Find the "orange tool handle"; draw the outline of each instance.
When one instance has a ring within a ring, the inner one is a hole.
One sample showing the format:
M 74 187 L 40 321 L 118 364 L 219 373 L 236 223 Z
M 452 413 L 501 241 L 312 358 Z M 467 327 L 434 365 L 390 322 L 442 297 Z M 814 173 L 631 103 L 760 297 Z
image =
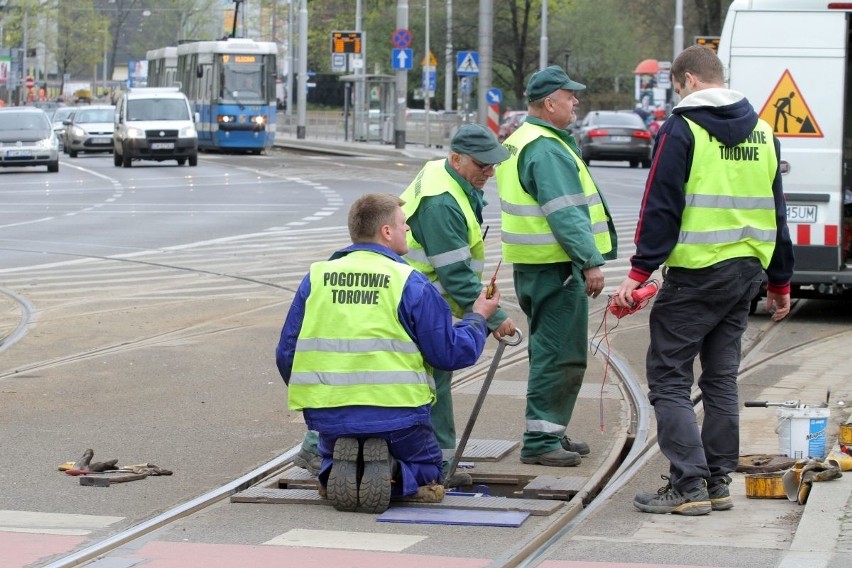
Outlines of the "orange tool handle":
M 500 259 L 494 273 L 486 290 L 486 298 L 489 299 L 493 296 L 496 282 L 497 275 L 501 265 L 503 259 Z

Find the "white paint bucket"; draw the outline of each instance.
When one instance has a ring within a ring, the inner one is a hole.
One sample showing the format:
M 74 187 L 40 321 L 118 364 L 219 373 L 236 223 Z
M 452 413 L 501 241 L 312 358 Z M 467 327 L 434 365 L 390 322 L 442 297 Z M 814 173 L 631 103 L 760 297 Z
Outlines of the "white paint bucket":
M 817 458 L 822 460 L 826 454 L 826 433 L 830 412 L 828 408 L 809 407 L 797 408 L 778 408 L 778 424 L 776 431 L 779 436 L 779 453 L 795 459 Z

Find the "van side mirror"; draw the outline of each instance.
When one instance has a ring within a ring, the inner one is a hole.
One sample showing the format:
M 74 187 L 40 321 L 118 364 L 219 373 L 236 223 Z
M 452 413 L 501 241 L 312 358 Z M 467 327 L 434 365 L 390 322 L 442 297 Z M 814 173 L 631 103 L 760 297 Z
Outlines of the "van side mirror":
M 202 78 L 203 76 L 203 66 L 200 64 L 198 64 L 196 68 L 196 75 L 198 78 Z

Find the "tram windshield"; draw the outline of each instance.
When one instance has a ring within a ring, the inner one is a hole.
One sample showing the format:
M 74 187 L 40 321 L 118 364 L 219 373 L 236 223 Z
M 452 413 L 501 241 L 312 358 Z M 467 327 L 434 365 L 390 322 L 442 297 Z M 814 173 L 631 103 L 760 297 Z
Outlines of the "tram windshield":
M 242 104 L 250 103 L 255 104 L 263 102 L 263 72 L 261 64 L 251 64 L 239 63 L 237 64 L 224 64 L 222 68 L 221 83 L 222 87 L 221 94 L 222 100 L 236 102 Z

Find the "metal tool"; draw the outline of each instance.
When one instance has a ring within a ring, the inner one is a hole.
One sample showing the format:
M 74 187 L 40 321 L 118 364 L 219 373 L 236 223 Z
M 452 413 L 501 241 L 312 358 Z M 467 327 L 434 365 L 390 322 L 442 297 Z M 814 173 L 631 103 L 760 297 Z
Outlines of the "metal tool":
M 457 468 L 481 408 L 490 385 L 495 375 L 504 350 L 507 345 L 516 346 L 522 342 L 523 336 L 520 330 L 516 330 L 515 334 L 511 342 L 505 337 L 500 340 L 497 348 L 477 399 L 472 410 L 470 417 L 461 437 L 445 478 L 445 482 L 453 476 Z

